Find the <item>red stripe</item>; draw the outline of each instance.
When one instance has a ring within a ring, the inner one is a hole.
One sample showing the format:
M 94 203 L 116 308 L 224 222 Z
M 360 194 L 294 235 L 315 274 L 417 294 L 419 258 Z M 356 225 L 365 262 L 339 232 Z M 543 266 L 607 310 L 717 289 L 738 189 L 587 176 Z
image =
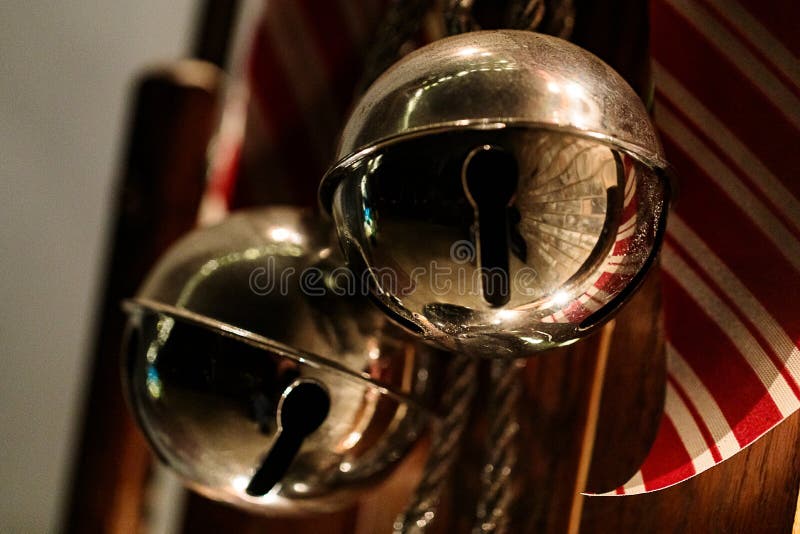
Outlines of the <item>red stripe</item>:
M 281 62 L 276 54 L 265 24 L 262 21 L 256 33 L 249 65 L 249 71 L 252 93 L 265 122 L 269 122 L 275 132 L 276 155 L 280 156 L 286 168 L 291 169 L 295 182 L 296 190 L 302 203 L 311 206 L 315 205 L 317 183 L 323 171 L 307 153 L 311 141 L 300 118 L 300 108 Z
M 710 430 L 699 412 L 697 408 L 691 400 L 682 386 L 670 373 L 667 377 L 668 382 L 672 385 L 678 395 L 690 413 L 700 432 L 716 464 L 722 460 L 722 456 Z
M 621 274 L 605 271 L 598 278 L 594 285 L 597 288 L 607 293 L 612 295 L 626 286 L 634 275 L 625 274 Z
M 796 151 L 800 141 L 800 134 L 775 105 L 762 93 L 712 45 L 685 20 L 664 2 L 654 2 L 653 7 L 653 27 L 652 50 L 655 58 L 716 116 L 722 120 L 743 143 L 747 145 L 774 174 L 788 178 L 800 176 L 800 159 L 786 156 Z
M 663 277 L 665 320 L 666 330 L 673 344 L 708 390 L 719 406 L 740 445 L 746 446 L 782 419 L 781 414 L 768 392 L 746 360 L 713 320 L 701 310 L 696 301 L 668 274 Z
M 329 1 L 323 2 L 308 0 L 300 0 L 298 4 L 310 30 L 310 37 L 319 56 L 323 59 L 323 63 L 331 88 L 337 108 L 337 116 L 343 116 L 344 110 L 352 98 L 356 80 L 361 69 L 361 59 L 354 47 L 352 40 L 347 32 L 345 19 L 338 6 L 338 2 Z
M 770 208 L 772 213 L 785 225 L 790 232 L 800 239 L 800 221 L 795 220 L 780 213 L 770 199 L 763 194 L 754 180 L 740 168 L 734 159 L 717 145 L 715 139 L 709 136 L 696 125 L 694 118 L 686 114 L 672 102 L 667 94 L 657 90 L 657 105 L 667 108 L 681 119 L 691 132 L 704 141 L 709 150 L 719 157 L 743 183 L 747 185 L 750 193 Z M 800 181 L 792 180 L 785 180 L 780 183 L 793 193 L 795 197 L 800 198 Z
M 695 471 L 692 460 L 669 417 L 664 416 L 654 443 L 648 456 L 641 469 L 646 492 L 662 488 L 681 481 L 694 475 Z
M 755 226 L 747 214 L 707 177 L 668 137 L 663 137 L 669 159 L 676 167 L 682 177 L 682 194 L 674 209 L 703 241 L 711 246 L 715 253 L 756 297 L 796 344 L 800 340 L 800 316 L 797 312 L 797 304 L 800 300 L 800 275 L 779 252 L 763 232 Z
M 634 240 L 635 233 L 631 236 L 615 241 L 612 253 L 615 256 L 621 256 L 627 254 L 632 247 L 632 246 L 636 244 Z
M 788 358 L 789 354 L 781 355 L 775 352 L 768 341 L 756 326 L 743 312 L 731 298 L 703 271 L 701 267 L 683 248 L 677 239 L 668 234 L 666 240 L 675 252 L 692 268 L 696 275 L 700 278 L 730 307 L 733 312 L 747 327 L 748 332 L 754 337 L 770 360 L 787 382 L 795 396 L 800 400 L 800 386 L 790 372 L 783 358 Z
M 276 127 L 276 131 L 280 133 L 282 128 L 298 123 L 298 112 L 300 108 L 293 89 L 290 84 L 284 68 L 275 51 L 266 24 L 262 22 L 256 32 L 249 67 L 249 73 L 252 91 L 255 98 L 265 115 L 269 116 L 271 123 Z
M 576 323 L 590 316 L 593 312 L 587 308 L 581 303 L 576 299 L 569 307 L 565 312 L 565 314 L 570 322 Z
M 800 39 L 798 39 L 798 12 L 796 0 L 771 0 L 767 2 L 763 0 L 739 0 L 740 4 L 755 18 L 759 20 L 764 26 L 796 56 L 800 56 Z
M 594 285 L 596 287 L 600 289 L 609 288 L 613 285 L 616 274 L 605 271 L 600 274 L 600 275 Z

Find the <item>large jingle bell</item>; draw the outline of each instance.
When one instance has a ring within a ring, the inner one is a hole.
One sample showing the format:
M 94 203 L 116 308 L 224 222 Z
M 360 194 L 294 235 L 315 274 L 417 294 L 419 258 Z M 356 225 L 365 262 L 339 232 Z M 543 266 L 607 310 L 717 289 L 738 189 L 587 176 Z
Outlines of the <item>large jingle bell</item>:
M 359 101 L 343 131 L 337 162 L 326 174 L 320 188 L 321 203 L 334 217 L 349 264 L 368 273 L 373 296 L 400 324 L 450 349 L 481 356 L 516 357 L 575 341 L 603 323 L 637 287 L 656 256 L 665 225 L 669 188 L 665 175 L 666 163 L 657 136 L 639 97 L 616 72 L 592 54 L 561 39 L 524 31 L 481 31 L 443 39 L 411 53 L 384 73 Z
M 442 356 L 390 323 L 365 297 L 357 293 L 330 242 L 333 230 L 299 209 L 271 208 L 234 215 L 218 226 L 195 231 L 171 248 L 146 280 L 137 297 L 125 303 L 129 316 L 123 374 L 129 402 L 153 450 L 193 488 L 212 498 L 263 512 L 317 511 L 345 506 L 370 484 L 382 480 L 413 444 L 431 416 L 432 362 Z

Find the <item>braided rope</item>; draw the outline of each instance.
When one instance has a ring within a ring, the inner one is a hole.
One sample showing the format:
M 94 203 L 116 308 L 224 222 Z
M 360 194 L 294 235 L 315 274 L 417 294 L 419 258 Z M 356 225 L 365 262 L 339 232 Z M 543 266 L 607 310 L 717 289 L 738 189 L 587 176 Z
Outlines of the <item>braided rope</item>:
M 488 532 L 497 533 L 509 532 L 511 512 L 518 498 L 518 493 L 513 479 L 520 454 L 519 433 L 519 407 L 522 394 L 521 366 L 515 361 L 493 361 L 491 371 L 491 383 L 489 407 L 489 430 L 487 444 L 488 457 L 482 473 L 482 490 L 479 496 L 473 533 L 480 534 Z
M 506 28 L 533 31 L 540 31 L 561 37 L 566 38 L 570 35 L 574 22 L 574 9 L 572 0 L 517 0 L 508 4 L 505 12 L 501 14 L 502 26 Z M 453 35 L 482 29 L 480 22 L 476 19 L 475 8 L 476 0 L 448 0 L 443 13 L 445 25 L 448 34 Z
M 393 530 L 395 534 L 424 534 L 435 518 L 442 493 L 445 488 L 454 463 L 458 456 L 457 451 L 469 420 L 469 414 L 477 388 L 477 363 L 472 359 L 462 356 L 455 356 L 448 369 L 442 406 L 446 414 L 435 430 L 428 458 L 424 467 L 421 480 L 410 502 L 402 513 L 395 520 Z
M 545 0 L 528 0 L 524 2 L 515 2 L 510 6 L 508 14 L 508 26 L 515 29 L 536 31 L 540 26 L 543 20 L 545 13 Z

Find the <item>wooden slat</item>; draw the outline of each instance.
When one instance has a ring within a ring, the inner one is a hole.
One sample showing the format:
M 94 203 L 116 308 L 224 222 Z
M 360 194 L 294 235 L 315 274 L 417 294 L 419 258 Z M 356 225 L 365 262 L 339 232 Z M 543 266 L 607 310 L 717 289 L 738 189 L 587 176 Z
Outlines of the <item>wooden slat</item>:
M 144 74 L 136 87 L 132 118 L 115 217 L 113 238 L 92 358 L 90 387 L 85 401 L 83 420 L 64 525 L 64 531 L 77 533 L 96 532 L 125 533 L 136 531 L 140 520 L 143 491 L 151 457 L 123 401 L 120 379 L 119 355 L 125 318 L 120 308 L 120 301 L 134 294 L 149 268 L 174 240 L 193 227 L 204 183 L 206 149 L 216 118 L 220 76 L 216 69 L 207 64 L 178 62 Z

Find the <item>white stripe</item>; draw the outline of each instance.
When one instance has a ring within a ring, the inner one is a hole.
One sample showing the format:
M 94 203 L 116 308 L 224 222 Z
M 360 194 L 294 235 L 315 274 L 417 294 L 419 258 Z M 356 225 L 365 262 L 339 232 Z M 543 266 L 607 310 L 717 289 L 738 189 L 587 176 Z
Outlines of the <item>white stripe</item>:
M 800 88 L 800 59 L 789 50 L 766 28 L 742 6 L 734 0 L 705 0 L 710 4 L 714 6 L 726 19 L 744 35 L 746 39 L 760 51 L 770 62 Z
M 641 470 L 638 470 L 633 476 L 624 486 L 624 490 L 625 494 L 631 494 L 644 493 L 645 489 L 643 476 Z
M 718 404 L 706 387 L 677 350 L 671 344 L 667 342 L 666 351 L 669 371 L 671 376 L 682 388 L 708 428 L 719 450 L 721 457 L 725 460 L 742 449 Z
M 616 241 L 621 241 L 630 237 L 634 235 L 636 229 L 633 225 L 629 225 L 631 226 L 624 230 L 620 229 L 619 233 L 617 234 Z
M 712 180 L 743 210 L 795 269 L 800 273 L 800 243 L 763 203 L 759 201 L 726 165 L 670 111 L 663 106 L 656 109 L 656 122 L 660 127 L 704 172 Z M 713 205 L 713 199 L 708 199 L 710 204 Z
M 615 255 L 609 257 L 609 261 L 613 261 L 614 264 L 621 265 L 638 266 L 642 261 L 642 257 L 635 255 Z
M 619 232 L 623 232 L 632 228 L 634 228 L 633 227 L 637 220 L 636 216 L 634 215 L 628 219 L 620 225 L 618 230 Z
M 294 2 L 276 2 L 271 4 L 264 19 L 268 29 L 267 34 L 284 69 L 292 91 L 296 97 L 300 114 L 312 144 L 310 153 L 317 158 L 317 162 L 323 166 L 328 164 L 331 137 L 338 129 L 337 119 L 328 80 L 326 78 L 323 62 L 310 38 L 311 32 Z M 278 101 L 275 106 L 282 105 Z
M 622 486 L 623 493 L 618 494 L 615 489 L 604 493 L 596 494 L 588 494 L 584 493 L 583 495 L 591 497 L 600 496 L 617 497 L 646 493 L 643 477 L 640 469 L 631 478 L 631 479 Z
M 636 180 L 636 166 L 633 166 L 630 171 L 626 177 L 626 182 L 624 190 L 626 199 L 630 195 L 632 188 L 635 188 Z
M 783 184 L 758 158 L 746 145 L 684 87 L 659 63 L 653 62 L 655 83 L 676 107 L 680 109 L 692 122 L 699 129 L 732 159 L 741 170 L 750 177 L 762 192 L 794 226 L 800 229 L 800 202 Z
M 691 459 L 696 475 L 715 465 L 711 452 L 700 430 L 691 413 L 672 385 L 667 382 L 664 413 L 671 419 L 679 437 Z
M 609 256 L 607 260 L 607 267 L 613 267 L 613 269 L 607 268 L 604 270 L 611 274 L 629 274 L 638 272 L 643 259 L 640 255 L 636 255 L 622 256 L 616 255 L 614 256 Z
M 662 264 L 666 271 L 693 297 L 697 304 L 716 324 L 742 355 L 767 390 L 784 418 L 793 413 L 800 406 L 800 402 L 791 390 L 787 382 L 746 327 L 726 304 L 708 287 L 670 246 L 665 246 L 662 255 Z
M 603 303 L 598 302 L 589 295 L 585 293 L 578 298 L 578 302 L 586 309 L 590 312 L 595 312 L 603 306 Z
M 625 196 L 623 204 L 626 208 L 629 205 L 633 198 L 636 191 L 636 180 L 633 176 L 629 181 L 630 186 L 626 188 Z
M 608 263 L 604 271 L 609 274 L 620 275 L 634 275 L 639 272 L 640 268 L 640 264 L 633 264 L 633 265 L 622 263 Z
M 666 0 L 669 4 L 694 26 L 696 30 L 704 36 L 764 94 L 768 97 L 796 128 L 800 129 L 800 100 L 796 98 L 766 66 L 762 63 L 732 34 L 718 23 L 716 19 L 704 8 L 690 0 Z
M 253 48 L 253 37 L 259 24 L 262 20 L 263 16 L 266 12 L 265 6 L 266 2 L 254 2 L 244 2 L 238 8 L 238 12 L 231 33 L 234 37 L 230 46 L 230 61 L 229 59 L 230 71 L 234 74 L 233 79 L 239 79 L 243 78 L 242 74 L 244 73 Z
M 761 303 L 736 276 L 686 223 L 676 213 L 670 216 L 668 231 L 714 282 L 733 302 L 740 311 L 754 324 L 773 350 L 785 364 L 789 373 L 796 381 L 800 383 L 800 350 L 774 318 Z
M 596 286 L 593 285 L 585 291 L 585 294 L 593 298 L 594 300 L 602 302 L 606 302 L 612 298 L 610 294 L 602 290 Z

